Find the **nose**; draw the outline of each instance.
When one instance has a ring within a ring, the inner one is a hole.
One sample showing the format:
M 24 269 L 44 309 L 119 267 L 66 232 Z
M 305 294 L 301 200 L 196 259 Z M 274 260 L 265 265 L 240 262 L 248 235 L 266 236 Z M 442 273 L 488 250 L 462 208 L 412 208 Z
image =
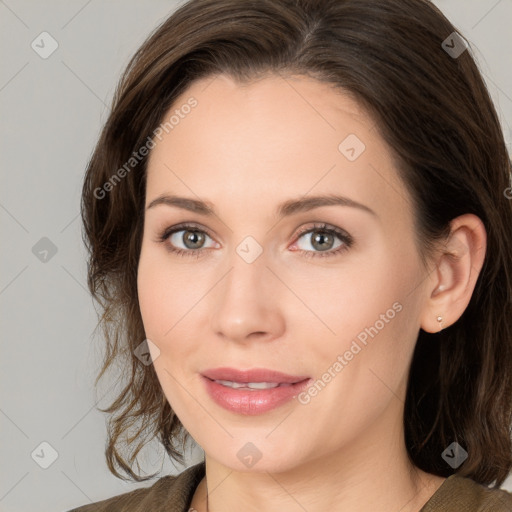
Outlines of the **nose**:
M 282 308 L 283 290 L 283 285 L 268 266 L 268 262 L 263 253 L 255 260 L 249 263 L 237 254 L 230 260 L 231 266 L 229 270 L 220 281 L 211 295 L 212 309 L 211 327 L 216 336 L 228 340 L 238 343 L 247 343 L 253 340 L 263 340 L 270 341 L 281 336 L 285 328 L 285 321 Z

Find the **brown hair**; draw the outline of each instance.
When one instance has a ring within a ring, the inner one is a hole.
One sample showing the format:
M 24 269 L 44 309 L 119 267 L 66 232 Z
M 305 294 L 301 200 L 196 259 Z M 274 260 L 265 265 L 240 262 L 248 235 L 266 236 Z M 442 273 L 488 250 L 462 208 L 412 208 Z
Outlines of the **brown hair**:
M 144 222 L 146 156 L 119 180 L 119 169 L 136 153 L 161 122 L 176 97 L 196 79 L 227 72 L 241 83 L 271 73 L 306 75 L 341 89 L 367 108 L 397 161 L 397 168 L 414 201 L 417 242 L 425 261 L 436 243 L 449 233 L 449 220 L 469 212 L 481 218 L 487 231 L 487 254 L 470 303 L 459 320 L 436 335 L 420 331 L 410 370 L 404 416 L 406 449 L 413 464 L 427 472 L 445 477 L 455 472 L 484 484 L 502 485 L 512 466 L 511 426 L 512 422 L 512 230 L 512 204 L 503 193 L 510 185 L 511 166 L 497 114 L 471 53 L 471 46 L 459 56 L 450 55 L 441 45 L 456 29 L 434 5 L 424 0 L 261 0 L 192 0 L 180 7 L 151 34 L 129 62 L 114 95 L 112 109 L 87 168 L 81 202 L 85 244 L 89 252 L 88 287 L 103 310 L 100 321 L 107 344 L 104 362 L 95 384 L 115 361 L 132 371 L 127 383 L 110 407 L 101 411 L 116 414 L 110 417 L 106 459 L 111 472 L 123 480 L 115 464 L 137 482 L 154 477 L 138 477 L 130 468 L 149 436 L 158 438 L 171 458 L 184 461 L 177 442 L 189 436 L 167 402 L 152 365 L 144 365 L 133 353 L 145 338 L 137 295 L 137 272 Z M 465 462 L 456 472 L 440 455 L 455 440 L 469 453 Z M 130 449 L 128 464 L 124 459 L 120 447 Z M 134 436 L 122 442 L 131 427 L 137 427 Z M 105 188 L 117 175 L 118 184 Z

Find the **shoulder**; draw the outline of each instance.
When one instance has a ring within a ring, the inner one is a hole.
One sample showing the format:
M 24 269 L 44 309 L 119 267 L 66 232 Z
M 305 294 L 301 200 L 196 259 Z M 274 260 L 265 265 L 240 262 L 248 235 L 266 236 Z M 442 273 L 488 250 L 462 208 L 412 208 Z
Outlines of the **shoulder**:
M 444 482 L 419 512 L 512 512 L 512 493 L 502 489 L 489 488 L 468 478 L 455 475 L 451 475 Z
M 205 470 L 204 461 L 188 468 L 178 475 L 174 476 L 170 475 L 162 477 L 151 486 L 146 488 L 141 488 L 100 501 L 81 506 L 67 512 L 144 512 L 148 510 L 155 512 L 185 512 L 199 481 L 203 478 Z

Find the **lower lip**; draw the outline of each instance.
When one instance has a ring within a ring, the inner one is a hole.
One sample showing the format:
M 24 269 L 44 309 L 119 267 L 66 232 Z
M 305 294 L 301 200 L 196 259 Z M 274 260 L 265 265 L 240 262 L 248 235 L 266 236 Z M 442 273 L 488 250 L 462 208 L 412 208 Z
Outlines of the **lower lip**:
M 247 388 L 243 388 L 236 389 L 225 386 L 206 377 L 202 376 L 202 378 L 205 383 L 207 391 L 212 399 L 220 406 L 232 412 L 245 415 L 256 415 L 261 414 L 278 407 L 290 401 L 307 387 L 312 379 L 308 379 L 288 386 L 279 386 L 274 388 L 259 390 L 251 390 Z

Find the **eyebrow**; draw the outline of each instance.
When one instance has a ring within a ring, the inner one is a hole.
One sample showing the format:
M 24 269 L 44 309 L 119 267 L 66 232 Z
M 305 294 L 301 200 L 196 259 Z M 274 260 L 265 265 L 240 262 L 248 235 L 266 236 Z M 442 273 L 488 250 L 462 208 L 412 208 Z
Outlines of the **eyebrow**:
M 333 194 L 325 195 L 310 196 L 298 199 L 291 199 L 284 202 L 277 207 L 276 214 L 278 218 L 289 216 L 324 206 L 346 206 L 356 208 L 378 217 L 374 210 L 363 204 L 346 197 Z M 146 211 L 159 205 L 164 205 L 173 206 L 205 216 L 218 216 L 212 203 L 194 199 L 172 195 L 161 195 L 150 202 L 146 209 Z

